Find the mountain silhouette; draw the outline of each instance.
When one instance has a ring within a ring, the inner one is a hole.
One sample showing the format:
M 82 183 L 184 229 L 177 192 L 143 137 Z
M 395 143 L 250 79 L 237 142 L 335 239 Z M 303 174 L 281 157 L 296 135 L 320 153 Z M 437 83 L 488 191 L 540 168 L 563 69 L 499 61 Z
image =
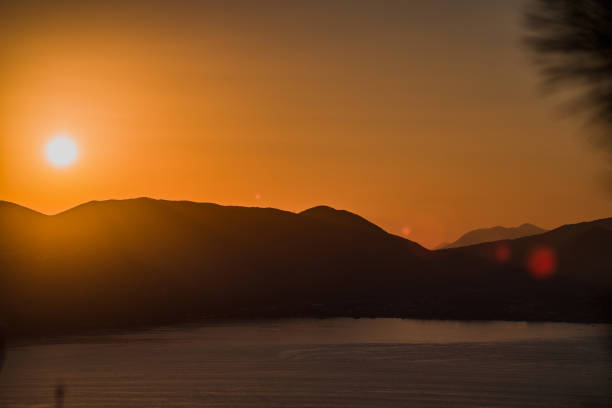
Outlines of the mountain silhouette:
M 530 223 L 525 223 L 517 227 L 507 227 L 497 226 L 489 228 L 477 229 L 468 232 L 452 243 L 444 243 L 436 248 L 439 249 L 459 247 L 473 245 L 481 243 L 509 239 L 514 239 L 532 235 L 538 235 L 547 231 Z
M 415 242 L 393 235 L 355 214 L 323 206 L 296 213 L 270 208 L 252 208 L 141 198 L 90 202 L 50 217 L 10 203 L 0 202 L 0 226 L 4 231 L 0 246 L 0 321 L 10 333 L 31 334 L 51 331 L 173 323 L 209 317 L 384 316 L 453 319 L 477 319 L 609 321 L 607 302 L 610 293 L 612 264 L 612 218 L 567 226 L 534 236 L 429 252 Z M 531 252 L 540 247 L 550 248 L 558 259 L 558 267 L 546 280 L 532 276 L 526 262 Z M 502 245 L 509 254 L 503 263 L 496 257 Z
M 344 210 L 337 210 L 327 206 L 318 206 L 306 210 L 298 214 L 312 218 L 321 221 L 358 230 L 375 232 L 382 234 L 387 234 L 384 230 L 378 226 L 368 221 L 360 216 Z
M 470 246 L 438 250 L 439 257 L 447 259 L 449 257 L 459 258 L 471 257 L 499 264 L 498 254 L 501 247 L 507 251 L 507 259 L 502 266 L 507 270 L 518 270 L 533 252 L 544 247 L 554 253 L 558 267 L 555 272 L 554 281 L 571 281 L 581 285 L 585 283 L 589 285 L 602 285 L 600 289 L 605 290 L 612 282 L 612 254 L 607 253 L 612 246 L 612 218 L 607 218 L 594 221 L 565 225 L 541 234 L 514 239 L 483 243 Z

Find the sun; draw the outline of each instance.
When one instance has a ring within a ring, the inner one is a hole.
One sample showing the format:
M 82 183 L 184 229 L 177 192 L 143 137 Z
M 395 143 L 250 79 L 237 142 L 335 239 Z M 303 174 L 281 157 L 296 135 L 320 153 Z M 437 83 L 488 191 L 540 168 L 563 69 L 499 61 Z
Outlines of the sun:
M 45 147 L 45 156 L 50 163 L 54 166 L 60 168 L 66 167 L 74 163 L 78 155 L 78 149 L 76 143 L 68 136 L 63 135 L 55 137 L 48 142 Z

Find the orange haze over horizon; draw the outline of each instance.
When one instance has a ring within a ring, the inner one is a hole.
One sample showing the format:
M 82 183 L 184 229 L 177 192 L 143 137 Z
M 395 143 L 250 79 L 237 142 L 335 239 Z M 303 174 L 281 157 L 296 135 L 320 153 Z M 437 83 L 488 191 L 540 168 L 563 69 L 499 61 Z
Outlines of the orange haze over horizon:
M 0 198 L 46 213 L 56 213 L 87 201 L 140 197 L 213 202 L 225 205 L 263 206 L 298 211 L 323 204 L 357 213 L 389 231 L 431 247 L 455 239 L 468 230 L 496 225 L 513 226 L 528 222 L 550 229 L 562 224 L 612 216 L 612 200 L 602 187 L 601 176 L 606 170 L 605 158 L 588 146 L 581 123 L 558 117 L 554 101 L 540 97 L 537 77 L 520 42 L 523 1 L 439 0 L 430 2 L 372 1 L 291 3 L 287 2 L 111 1 L 102 2 L 28 1 L 0 5 L 0 89 Z M 61 131 L 69 133 L 80 149 L 76 162 L 64 168 L 51 167 L 43 156 L 44 144 Z

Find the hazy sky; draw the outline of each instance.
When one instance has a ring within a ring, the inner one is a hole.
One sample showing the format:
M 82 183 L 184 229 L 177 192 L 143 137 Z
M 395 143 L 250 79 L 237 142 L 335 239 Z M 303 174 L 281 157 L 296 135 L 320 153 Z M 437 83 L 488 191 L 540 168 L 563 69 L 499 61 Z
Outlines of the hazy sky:
M 358 213 L 395 234 L 410 226 L 409 237 L 429 247 L 456 238 L 470 228 L 531 222 L 546 227 L 612 215 L 612 198 L 602 187 L 605 158 L 587 145 L 580 122 L 559 117 L 554 101 L 542 97 L 537 88 L 537 76 L 520 42 L 522 1 L 499 0 L 371 1 L 302 2 L 222 1 L 96 2 L 4 2 L 0 11 L 0 117 L 1 159 L 0 198 L 52 214 L 88 200 L 146 196 L 252 206 L 270 206 L 296 212 L 322 203 Z M 81 148 L 77 163 L 64 169 L 55 169 L 43 158 L 43 144 L 59 132 L 69 132 Z

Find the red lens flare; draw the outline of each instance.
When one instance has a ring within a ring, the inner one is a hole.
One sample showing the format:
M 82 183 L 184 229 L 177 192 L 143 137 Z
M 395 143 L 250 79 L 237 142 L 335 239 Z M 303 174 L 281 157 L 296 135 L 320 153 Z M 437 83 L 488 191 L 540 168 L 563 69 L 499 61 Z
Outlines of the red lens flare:
M 533 278 L 540 279 L 546 279 L 553 275 L 557 267 L 557 256 L 555 251 L 548 247 L 538 247 L 530 252 L 527 259 L 527 267 Z
M 511 253 L 510 247 L 506 244 L 502 244 L 498 245 L 495 251 L 495 258 L 498 262 L 503 263 L 509 260 Z
M 407 236 L 408 235 L 412 233 L 410 232 L 412 232 L 410 227 L 407 226 L 402 228 L 402 234 Z

